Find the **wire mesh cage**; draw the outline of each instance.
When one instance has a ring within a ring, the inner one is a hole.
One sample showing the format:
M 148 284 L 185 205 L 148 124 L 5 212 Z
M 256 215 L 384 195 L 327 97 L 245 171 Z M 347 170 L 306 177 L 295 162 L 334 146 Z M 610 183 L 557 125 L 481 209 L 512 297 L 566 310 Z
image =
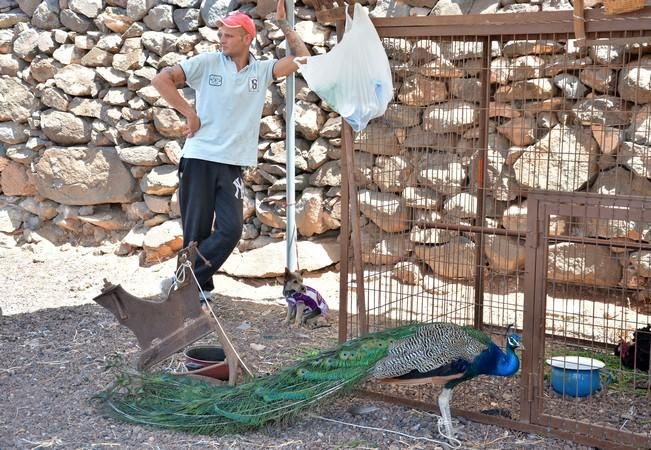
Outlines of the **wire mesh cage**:
M 348 337 L 412 322 L 445 321 L 484 329 L 500 345 L 509 323 L 523 332 L 527 351 L 522 357 L 522 374 L 511 378 L 481 378 L 455 388 L 454 401 L 469 418 L 502 424 L 529 423 L 572 439 L 599 444 L 651 447 L 651 411 L 645 406 L 651 397 L 648 363 L 651 310 L 651 220 L 644 211 L 651 210 L 651 45 L 646 23 L 633 21 L 611 31 L 604 13 L 587 13 L 587 42 L 578 44 L 572 29 L 572 14 L 538 15 L 529 15 L 474 24 L 466 19 L 434 18 L 375 21 L 391 63 L 396 96 L 385 114 L 352 139 L 353 171 L 347 182 L 356 188 L 350 198 L 360 212 L 349 224 L 359 227 L 358 260 L 341 261 L 350 277 L 341 302 L 347 318 L 340 325 Z M 421 407 L 436 404 L 437 388 L 372 384 L 368 391 Z M 577 394 L 579 369 L 586 371 L 588 395 Z M 590 31 L 597 16 L 601 32 Z

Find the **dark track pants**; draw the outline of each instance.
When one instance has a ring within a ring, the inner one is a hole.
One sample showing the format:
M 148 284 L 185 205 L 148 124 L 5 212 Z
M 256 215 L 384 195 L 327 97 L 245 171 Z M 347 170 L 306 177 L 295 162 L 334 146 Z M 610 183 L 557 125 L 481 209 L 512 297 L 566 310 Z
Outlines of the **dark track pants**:
M 179 198 L 183 230 L 184 248 L 192 241 L 198 242 L 198 251 L 211 263 L 206 265 L 201 257 L 197 256 L 195 267 L 195 273 L 202 289 L 209 291 L 214 289 L 212 277 L 229 256 L 238 243 L 242 233 L 243 219 L 243 183 L 241 177 L 241 167 L 195 159 L 182 158 L 179 164 Z

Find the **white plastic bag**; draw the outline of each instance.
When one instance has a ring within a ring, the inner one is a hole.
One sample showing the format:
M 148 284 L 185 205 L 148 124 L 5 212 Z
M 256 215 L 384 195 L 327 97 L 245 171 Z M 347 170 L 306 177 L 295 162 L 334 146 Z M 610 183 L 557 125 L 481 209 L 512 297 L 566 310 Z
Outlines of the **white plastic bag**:
M 324 100 L 349 123 L 354 130 L 358 132 L 364 129 L 371 119 L 383 115 L 393 96 L 393 86 L 388 58 L 377 33 L 366 11 L 360 4 L 355 3 L 354 18 L 350 17 L 346 8 L 346 28 L 342 39 L 329 53 L 305 58 L 306 62 L 299 63 L 300 71 L 311 90 Z

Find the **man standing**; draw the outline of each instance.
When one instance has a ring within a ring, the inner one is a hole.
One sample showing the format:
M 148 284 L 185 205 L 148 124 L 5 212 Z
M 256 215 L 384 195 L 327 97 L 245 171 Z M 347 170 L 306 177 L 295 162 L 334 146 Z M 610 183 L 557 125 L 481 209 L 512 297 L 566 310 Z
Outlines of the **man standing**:
M 200 301 L 214 289 L 212 276 L 230 255 L 241 237 L 243 222 L 243 185 L 241 177 L 242 167 L 255 165 L 257 161 L 257 148 L 261 116 L 267 87 L 275 80 L 295 72 L 298 68 L 293 56 L 309 56 L 309 52 L 299 37 L 290 27 L 286 19 L 284 0 L 278 0 L 276 22 L 285 35 L 291 55 L 278 60 L 257 61 L 248 50 L 256 35 L 255 24 L 249 16 L 239 12 L 232 13 L 218 22 L 221 51 L 199 54 L 172 67 L 164 68 L 151 82 L 166 101 L 186 118 L 185 141 L 178 171 L 180 180 L 179 198 L 185 248 L 192 241 L 197 242 L 199 255 L 195 267 L 195 274 L 201 288 Z M 185 83 L 196 91 L 196 108 L 192 107 L 176 90 Z M 166 295 L 173 280 L 169 280 L 163 288 Z

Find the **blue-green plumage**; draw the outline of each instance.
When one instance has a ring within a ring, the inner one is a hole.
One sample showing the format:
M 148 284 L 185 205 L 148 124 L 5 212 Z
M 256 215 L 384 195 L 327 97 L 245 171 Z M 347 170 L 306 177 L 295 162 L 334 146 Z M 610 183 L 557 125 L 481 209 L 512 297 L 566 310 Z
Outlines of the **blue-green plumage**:
M 179 377 L 166 374 L 144 374 L 136 379 L 125 376 L 120 388 L 106 392 L 103 397 L 112 415 L 128 421 L 203 433 L 223 433 L 256 427 L 288 417 L 310 407 L 315 406 L 334 394 L 352 389 L 367 379 L 388 379 L 403 381 L 425 379 L 432 382 L 446 382 L 439 401 L 447 436 L 452 434 L 449 406 L 450 390 L 460 383 L 479 375 L 510 376 L 516 373 L 519 367 L 519 360 L 514 350 L 521 346 L 519 335 L 509 334 L 504 352 L 485 333 L 471 328 L 441 322 L 429 324 L 412 324 L 375 333 L 346 342 L 332 349 L 304 359 L 269 376 L 252 379 L 233 388 L 210 385 L 187 377 Z

